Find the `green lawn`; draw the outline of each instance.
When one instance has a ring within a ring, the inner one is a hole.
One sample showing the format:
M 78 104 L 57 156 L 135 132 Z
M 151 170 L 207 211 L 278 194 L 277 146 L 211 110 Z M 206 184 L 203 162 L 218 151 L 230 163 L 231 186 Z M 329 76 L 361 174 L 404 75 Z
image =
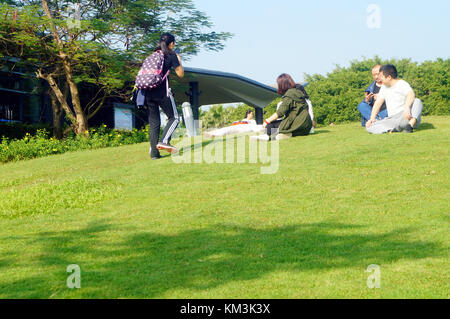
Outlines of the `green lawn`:
M 281 141 L 279 171 L 272 175 L 264 175 L 259 171 L 265 164 L 175 164 L 170 157 L 157 161 L 149 160 L 147 144 L 63 154 L 34 160 L 0 165 L 0 298 L 449 298 L 449 230 L 450 117 L 426 117 L 421 129 L 413 134 L 368 135 L 357 123 L 316 129 L 316 135 Z M 70 289 L 66 287 L 67 267 L 70 263 L 81 266 L 81 289 Z M 372 264 L 380 265 L 381 289 L 367 288 L 367 267 Z

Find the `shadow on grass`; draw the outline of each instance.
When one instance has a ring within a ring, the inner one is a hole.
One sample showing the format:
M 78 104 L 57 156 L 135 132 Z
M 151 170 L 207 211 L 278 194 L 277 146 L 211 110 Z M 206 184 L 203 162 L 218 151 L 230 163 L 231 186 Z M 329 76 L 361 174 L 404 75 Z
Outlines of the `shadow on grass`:
M 364 226 L 329 223 L 320 223 L 260 229 L 221 225 L 206 229 L 190 230 L 174 235 L 166 235 L 134 229 L 115 229 L 107 224 L 98 223 L 77 231 L 71 231 L 38 233 L 32 237 L 25 238 L 27 246 L 40 251 L 37 260 L 29 260 L 28 263 L 40 265 L 39 276 L 29 277 L 25 274 L 23 279 L 0 284 L 0 298 L 48 298 L 57 291 L 70 293 L 65 285 L 68 274 L 65 269 L 71 264 L 79 264 L 82 271 L 82 288 L 77 291 L 83 298 L 158 298 L 174 290 L 202 291 L 232 282 L 256 279 L 276 271 L 324 271 L 341 268 L 360 268 L 363 274 L 369 264 L 384 264 L 407 259 L 418 259 L 442 255 L 444 250 L 439 244 L 405 239 L 413 237 L 415 229 L 399 229 L 382 234 L 368 234 Z M 129 236 L 111 238 L 110 231 L 123 232 Z
M 418 129 L 417 129 L 418 131 L 427 130 L 431 130 L 436 129 L 433 124 L 429 123 L 421 123 Z
M 324 129 L 315 129 L 314 133 L 312 134 L 313 136 L 317 134 L 321 134 L 328 133 L 331 131 Z

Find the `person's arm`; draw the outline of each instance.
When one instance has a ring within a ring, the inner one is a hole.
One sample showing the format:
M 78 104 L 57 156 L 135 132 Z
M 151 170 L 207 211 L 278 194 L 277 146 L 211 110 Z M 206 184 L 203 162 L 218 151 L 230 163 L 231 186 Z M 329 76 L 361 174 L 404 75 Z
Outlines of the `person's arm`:
M 374 82 L 372 82 L 366 90 L 365 93 L 364 101 L 368 104 L 371 104 L 374 94 L 373 95 L 374 88 L 376 84 L 375 80 Z
M 179 66 L 175 68 L 175 71 L 177 75 L 179 78 L 183 78 L 184 76 L 184 68 L 183 68 L 180 56 L 178 54 L 176 55 L 179 62 Z
M 277 105 L 277 111 L 272 116 L 265 120 L 264 121 L 263 127 L 265 128 L 267 125 L 276 120 L 283 117 L 289 111 L 289 107 L 290 99 L 285 97 L 284 97 L 282 101 Z
M 404 107 L 404 118 L 409 121 L 412 118 L 411 113 L 411 108 L 415 99 L 415 93 L 412 89 L 407 95 Z
M 370 118 L 366 123 L 366 127 L 368 128 L 376 121 L 376 117 L 378 114 L 385 100 L 383 97 L 379 96 L 379 97 L 376 101 L 372 109 L 371 117 Z
M 267 125 L 274 121 L 278 119 L 279 117 L 277 113 L 274 113 L 272 116 L 265 120 L 264 121 L 263 127 L 265 128 Z

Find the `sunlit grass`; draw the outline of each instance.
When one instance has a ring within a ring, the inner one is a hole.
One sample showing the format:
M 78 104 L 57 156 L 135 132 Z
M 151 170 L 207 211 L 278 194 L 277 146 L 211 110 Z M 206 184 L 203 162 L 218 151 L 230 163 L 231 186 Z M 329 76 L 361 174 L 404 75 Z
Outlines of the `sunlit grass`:
M 147 143 L 122 147 L 69 153 L 27 161 L 0 165 L 0 298 L 432 298 L 448 298 L 449 284 L 449 173 L 450 117 L 427 117 L 421 129 L 413 134 L 368 135 L 357 123 L 317 129 L 317 134 L 280 142 L 280 160 L 278 173 L 262 176 L 260 169 L 266 164 L 176 164 L 169 157 L 156 161 L 149 160 Z M 72 263 L 81 267 L 82 289 L 67 289 L 67 267 Z M 367 288 L 367 266 L 378 264 L 381 270 L 381 289 Z

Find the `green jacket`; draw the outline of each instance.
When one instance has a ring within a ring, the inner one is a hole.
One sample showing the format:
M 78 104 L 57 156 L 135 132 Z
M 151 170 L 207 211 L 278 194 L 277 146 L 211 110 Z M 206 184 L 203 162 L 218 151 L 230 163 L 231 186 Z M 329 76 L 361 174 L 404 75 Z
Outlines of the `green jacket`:
M 282 103 L 277 112 L 279 118 L 284 118 L 281 123 L 279 129 L 279 133 L 285 134 L 288 133 L 292 133 L 293 136 L 306 135 L 310 132 L 312 125 L 312 121 L 310 116 L 308 112 L 308 106 L 306 102 L 306 98 L 302 91 L 296 88 L 290 88 L 285 94 L 282 98 Z

